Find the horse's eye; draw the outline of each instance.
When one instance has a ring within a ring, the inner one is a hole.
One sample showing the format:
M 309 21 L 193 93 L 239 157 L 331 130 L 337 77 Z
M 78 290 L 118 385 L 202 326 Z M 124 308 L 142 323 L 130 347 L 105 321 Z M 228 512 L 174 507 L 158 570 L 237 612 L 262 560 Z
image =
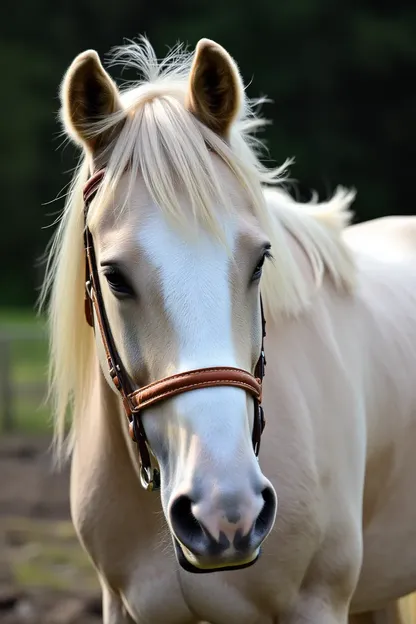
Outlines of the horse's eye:
M 114 267 L 108 267 L 104 274 L 107 280 L 108 285 L 115 295 L 118 296 L 130 297 L 134 296 L 134 292 L 131 286 L 126 279 L 120 270 Z
M 272 258 L 272 255 L 269 247 L 263 253 L 263 254 L 261 258 L 257 264 L 254 270 L 252 277 L 252 281 L 258 281 L 262 275 L 262 271 L 264 263 L 266 258 Z

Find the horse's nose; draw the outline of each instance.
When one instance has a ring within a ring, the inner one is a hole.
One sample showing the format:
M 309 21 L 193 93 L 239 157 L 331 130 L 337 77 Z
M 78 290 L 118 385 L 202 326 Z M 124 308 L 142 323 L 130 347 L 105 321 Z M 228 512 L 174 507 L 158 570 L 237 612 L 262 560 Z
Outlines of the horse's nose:
M 193 501 L 191 497 L 183 494 L 172 501 L 169 515 L 171 527 L 178 541 L 196 557 L 213 559 L 220 557 L 229 556 L 234 559 L 244 558 L 255 552 L 268 535 L 273 525 L 276 512 L 276 497 L 272 486 L 267 484 L 259 494 L 251 493 L 241 497 L 237 494 L 197 500 Z

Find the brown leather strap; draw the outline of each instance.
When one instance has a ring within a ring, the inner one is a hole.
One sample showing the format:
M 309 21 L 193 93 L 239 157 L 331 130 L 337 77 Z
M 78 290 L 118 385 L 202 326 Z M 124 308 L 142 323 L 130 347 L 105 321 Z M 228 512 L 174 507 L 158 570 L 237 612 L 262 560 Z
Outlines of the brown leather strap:
M 212 367 L 210 368 L 197 369 L 170 376 L 154 382 L 130 394 L 129 398 L 134 407 L 134 410 L 140 410 L 184 392 L 202 388 L 206 388 L 216 386 L 232 386 L 241 388 L 252 394 L 261 403 L 261 383 L 260 379 L 256 379 L 249 373 L 241 369 L 230 367 Z
M 140 465 L 140 476 L 143 487 L 149 490 L 158 489 L 160 482 L 159 470 L 153 469 L 142 422 L 140 418 L 134 418 L 129 396 L 132 389 L 132 385 L 119 357 L 113 338 L 106 313 L 97 270 L 95 254 L 91 232 L 86 225 L 84 236 L 86 255 L 86 272 L 87 276 L 86 287 L 86 313 L 87 321 L 94 328 L 94 319 L 93 312 L 95 312 L 100 333 L 107 360 L 108 369 L 113 382 L 120 394 L 129 425 L 129 431 L 130 435 L 137 445 Z
M 105 169 L 101 169 L 91 176 L 85 185 L 83 191 L 84 204 L 88 204 L 89 202 L 97 191 L 104 177 L 105 173 Z
M 84 245 L 86 257 L 86 275 L 85 279 L 86 287 L 84 306 L 85 316 L 88 323 L 92 328 L 94 325 L 94 309 L 90 290 L 92 286 L 91 279 L 93 271 L 89 253 L 93 252 L 93 248 L 92 237 L 87 226 L 87 218 L 89 205 L 95 194 L 98 190 L 100 184 L 105 174 L 105 170 L 101 169 L 94 174 L 88 181 L 84 187 L 83 191 L 84 205 Z

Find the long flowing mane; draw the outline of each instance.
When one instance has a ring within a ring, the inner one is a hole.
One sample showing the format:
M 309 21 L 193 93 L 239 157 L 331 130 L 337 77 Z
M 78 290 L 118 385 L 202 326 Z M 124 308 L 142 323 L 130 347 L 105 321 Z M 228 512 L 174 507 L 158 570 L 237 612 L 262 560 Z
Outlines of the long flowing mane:
M 221 237 L 213 207 L 213 199 L 219 199 L 224 210 L 231 209 L 215 175 L 210 151 L 217 154 L 230 168 L 249 195 L 253 211 L 270 237 L 275 261 L 266 266 L 261 287 L 267 315 L 296 314 L 309 303 L 305 281 L 285 242 L 285 228 L 299 240 L 311 262 L 318 288 L 325 272 L 329 274 L 337 288 L 351 289 L 354 283 L 355 269 L 351 258 L 341 239 L 341 232 L 350 219 L 349 207 L 355 194 L 340 188 L 327 203 L 299 205 L 280 188 L 288 165 L 269 170 L 259 161 L 263 145 L 252 133 L 265 122 L 254 113 L 255 102 L 245 101 L 240 117 L 232 129 L 230 141 L 226 143 L 191 115 L 185 106 L 192 56 L 178 46 L 159 62 L 147 39 L 114 49 L 111 61 L 137 70 L 142 77 L 138 82 L 126 84 L 121 90 L 123 109 L 89 129 L 92 133 L 123 126 L 108 149 L 106 173 L 91 218 L 99 219 L 101 207 L 112 194 L 126 168 L 131 172 L 130 183 L 134 180 L 135 172 L 140 171 L 156 204 L 178 223 L 185 223 L 192 219 Z M 59 457 L 64 449 L 67 414 L 72 411 L 74 424 L 83 410 L 83 402 L 87 399 L 96 363 L 93 335 L 84 318 L 83 187 L 89 176 L 89 157 L 83 154 L 67 195 L 64 210 L 50 250 L 40 302 L 43 307 L 48 299 L 48 318 L 50 334 L 50 392 L 53 400 L 55 445 Z M 185 213 L 176 198 L 178 189 L 185 190 L 191 199 L 192 215 Z M 133 191 L 131 183 L 126 197 Z

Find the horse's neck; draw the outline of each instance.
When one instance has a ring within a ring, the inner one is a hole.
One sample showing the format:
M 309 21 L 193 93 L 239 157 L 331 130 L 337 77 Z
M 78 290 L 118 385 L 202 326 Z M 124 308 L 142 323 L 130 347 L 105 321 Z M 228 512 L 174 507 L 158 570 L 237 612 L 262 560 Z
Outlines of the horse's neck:
M 110 389 L 97 362 L 95 362 L 95 372 L 90 393 L 84 411 L 77 420 L 76 429 L 76 452 L 78 457 L 88 465 L 90 461 L 97 463 L 102 471 L 109 471 L 111 475 L 116 475 L 118 479 L 125 474 L 130 481 L 136 478 L 132 456 L 129 452 L 129 439 L 127 435 L 127 422 L 121 408 L 120 402 L 115 392 Z
M 77 530 L 93 558 L 101 559 L 104 555 L 101 549 L 105 549 L 105 557 L 122 557 L 121 553 L 125 551 L 127 557 L 131 544 L 131 533 L 135 534 L 135 543 L 145 542 L 151 544 L 160 539 L 160 523 L 155 519 L 155 515 L 160 516 L 161 509 L 159 496 L 144 491 L 139 480 L 136 450 L 128 436 L 126 418 L 122 411 L 119 399 L 109 387 L 97 364 L 97 370 L 86 409 L 77 422 L 76 438 L 73 456 L 71 480 L 71 505 L 73 520 Z M 103 545 L 107 539 L 118 551 L 118 555 L 111 547 Z

